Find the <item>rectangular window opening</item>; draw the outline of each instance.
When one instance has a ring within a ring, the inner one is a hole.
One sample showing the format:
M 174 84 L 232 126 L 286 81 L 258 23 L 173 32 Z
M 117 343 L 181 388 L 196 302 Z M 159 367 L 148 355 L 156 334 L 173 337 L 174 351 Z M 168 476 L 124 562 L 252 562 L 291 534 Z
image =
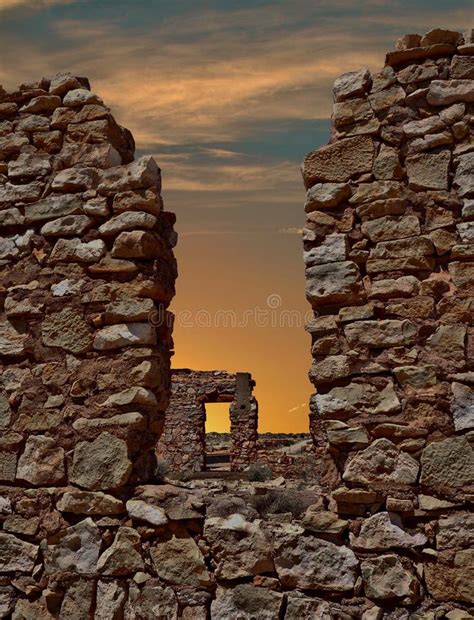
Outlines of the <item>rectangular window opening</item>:
M 231 444 L 229 403 L 208 403 L 205 405 L 206 411 L 206 426 L 205 424 L 206 435 L 205 458 L 207 471 L 230 471 L 230 454 Z

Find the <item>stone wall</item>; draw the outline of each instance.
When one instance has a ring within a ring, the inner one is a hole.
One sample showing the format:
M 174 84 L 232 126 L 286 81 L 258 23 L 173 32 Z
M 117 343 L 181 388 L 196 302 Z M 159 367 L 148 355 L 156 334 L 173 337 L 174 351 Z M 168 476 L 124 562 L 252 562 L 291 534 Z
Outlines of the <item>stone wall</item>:
M 435 29 L 424 36 L 408 35 L 400 39 L 379 74 L 364 69 L 340 76 L 335 82 L 331 143 L 306 155 L 302 170 L 307 193 L 305 208 L 307 218 L 303 233 L 307 297 L 315 312 L 307 328 L 312 338 L 313 364 L 309 376 L 317 391 L 311 399 L 311 428 L 318 455 L 316 466 L 322 483 L 330 493 L 331 519 L 364 517 L 344 540 L 361 562 L 360 592 L 383 608 L 400 611 L 422 600 L 474 602 L 473 569 L 474 517 L 471 512 L 474 487 L 474 295 L 474 35 Z
M 232 439 L 230 465 L 233 471 L 242 469 L 257 459 L 258 405 L 252 393 L 255 383 L 248 373 L 229 373 L 225 371 L 198 371 L 187 369 L 172 370 L 172 386 L 170 403 L 165 418 L 164 429 L 157 446 L 157 459 L 164 461 L 171 471 L 204 471 L 206 467 L 206 414 L 205 403 L 229 403 L 230 429 Z
M 473 334 L 472 329 L 473 256 L 472 115 L 474 102 L 473 35 L 436 31 L 403 38 L 380 74 L 359 71 L 336 80 L 333 143 L 307 156 L 303 170 L 308 189 L 305 259 L 308 265 L 308 296 L 316 312 L 310 325 L 315 361 L 311 374 L 317 390 L 312 400 L 312 427 L 317 457 L 313 464 L 322 485 L 280 477 L 266 482 L 217 480 L 177 484 L 154 484 L 154 447 L 168 402 L 171 337 L 166 308 L 174 292 L 173 216 L 163 211 L 159 193 L 159 172 L 151 157 L 132 162 L 133 140 L 114 120 L 84 79 L 61 76 L 0 96 L 0 244 L 2 307 L 0 334 L 0 527 L 0 617 L 15 620 L 176 620 L 328 619 L 343 620 L 469 620 L 473 599 Z M 229 401 L 234 424 L 245 426 L 239 453 L 249 460 L 256 444 L 256 413 L 249 380 L 225 373 L 205 377 L 205 389 L 196 389 L 194 371 L 180 371 L 191 395 L 185 403 Z M 182 417 L 182 431 L 172 448 L 184 452 L 190 419 Z M 237 380 L 244 384 L 235 398 Z
M 170 390 L 171 321 L 166 309 L 173 296 L 176 267 L 172 249 L 175 242 L 174 215 L 163 211 L 160 170 L 151 156 L 134 160 L 134 141 L 129 131 L 119 126 L 100 98 L 89 90 L 88 80 L 65 74 L 23 86 L 11 94 L 0 88 L 0 300 L 0 469 L 2 528 L 0 539 L 0 584 L 25 583 L 19 590 L 29 596 L 33 581 L 49 580 L 47 575 L 75 570 L 80 573 L 90 572 L 90 542 L 101 539 L 95 519 L 116 513 L 126 488 L 154 479 L 155 465 L 154 447 L 161 431 Z M 77 556 L 66 560 L 54 551 L 54 544 L 75 536 Z M 1 590 L 0 616 L 5 618 L 3 601 L 18 595 L 18 585 Z M 94 515 L 79 523 L 77 515 Z

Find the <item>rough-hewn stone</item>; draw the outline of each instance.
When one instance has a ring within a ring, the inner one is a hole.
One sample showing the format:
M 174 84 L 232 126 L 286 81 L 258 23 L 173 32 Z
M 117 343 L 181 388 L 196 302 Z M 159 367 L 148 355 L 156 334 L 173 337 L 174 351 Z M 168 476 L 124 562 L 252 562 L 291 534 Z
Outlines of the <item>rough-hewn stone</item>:
M 240 513 L 230 515 L 227 519 L 216 517 L 206 519 L 204 534 L 217 560 L 216 576 L 222 579 L 233 579 L 250 576 L 273 571 L 273 562 L 270 542 L 258 524 L 247 521 Z
M 132 470 L 126 443 L 108 432 L 103 432 L 93 442 L 81 442 L 75 447 L 70 480 L 81 487 L 92 490 L 104 490 L 116 488 L 126 483 Z
M 338 77 L 335 81 L 333 87 L 333 92 L 335 101 L 341 101 L 350 98 L 362 95 L 370 88 L 371 80 L 370 72 L 366 67 L 358 71 L 348 72 Z
M 38 547 L 30 543 L 24 541 L 10 534 L 0 532 L 0 569 L 2 572 L 9 573 L 31 574 L 38 552 Z
M 63 448 L 59 447 L 51 437 L 32 435 L 27 440 L 24 450 L 19 459 L 18 462 L 16 475 L 18 479 L 28 482 L 34 485 L 43 485 L 47 486 L 61 483 L 65 476 L 64 456 L 65 456 Z
M 427 95 L 428 104 L 429 103 L 436 106 L 447 105 L 458 102 L 474 102 L 474 80 L 451 80 L 447 81 L 441 80 L 436 80 L 432 81 L 429 87 Z
M 114 119 L 85 79 L 65 74 L 23 85 L 13 94 L 0 87 L 0 259 L 2 271 L 0 334 L 0 508 L 2 527 L 0 538 L 0 617 L 25 618 L 168 619 L 351 617 L 366 620 L 428 616 L 467 620 L 472 597 L 472 519 L 468 510 L 473 488 L 472 396 L 473 378 L 472 287 L 474 283 L 472 100 L 474 34 L 435 29 L 424 35 L 404 36 L 381 72 L 353 71 L 336 81 L 331 145 L 308 155 L 303 170 L 307 188 L 304 251 L 313 316 L 307 325 L 314 362 L 309 376 L 318 389 L 310 404 L 310 429 L 314 441 L 271 451 L 257 436 L 257 405 L 246 373 L 175 371 L 170 381 L 171 316 L 165 310 L 173 295 L 175 276 L 173 216 L 164 211 L 159 168 L 149 156 L 133 162 L 134 139 Z M 261 482 L 210 479 L 174 484 L 154 455 L 168 457 L 172 474 L 205 468 L 205 405 L 209 402 L 230 402 L 231 433 L 230 464 L 235 471 L 262 457 L 280 477 Z M 166 411 L 171 387 L 174 400 Z
M 198 547 L 192 538 L 176 538 L 174 535 L 171 539 L 165 542 L 160 542 L 157 546 L 150 549 L 150 555 L 154 566 L 158 576 L 167 582 L 176 585 L 186 585 L 196 587 L 210 585 L 210 576 L 208 572 L 202 555 Z
M 445 150 L 438 153 L 423 153 L 407 158 L 406 165 L 410 187 L 416 190 L 424 190 L 431 189 L 448 190 L 448 174 L 451 157 L 450 151 Z
M 364 292 L 360 272 L 358 267 L 354 262 L 346 261 L 341 262 L 332 262 L 327 264 L 314 266 L 307 268 L 306 273 L 307 280 L 306 289 L 306 294 L 308 301 L 315 306 L 338 303 L 342 303 L 346 304 L 364 299 Z
M 59 511 L 76 514 L 99 515 L 113 515 L 122 513 L 126 510 L 123 502 L 112 496 L 99 492 L 90 492 L 79 490 L 72 490 L 64 493 L 56 505 Z
M 304 161 L 302 171 L 305 184 L 308 188 L 318 182 L 344 183 L 360 174 L 370 171 L 374 160 L 375 150 L 372 138 L 365 136 L 356 136 L 340 141 L 308 154 Z
M 272 620 L 279 617 L 283 602 L 283 597 L 280 593 L 264 588 L 258 588 L 250 584 L 240 584 L 233 588 L 218 587 L 216 597 L 211 606 L 211 617 L 217 619 L 232 618 L 244 620 L 250 620 L 257 617 L 263 620 Z
M 395 517 L 384 512 L 375 515 L 365 520 L 357 537 L 352 535 L 351 540 L 351 544 L 353 548 L 364 551 L 381 551 L 391 549 L 410 549 L 423 546 L 427 541 L 426 536 L 420 533 L 411 535 L 404 531 L 401 525 L 401 521 Z
M 108 576 L 123 576 L 133 574 L 144 569 L 144 565 L 141 553 L 140 536 L 136 530 L 128 527 L 120 527 L 111 546 L 102 553 L 97 563 L 97 570 L 101 573 Z
M 92 341 L 92 337 L 90 328 L 80 312 L 76 310 L 65 308 L 58 313 L 52 314 L 44 319 L 42 326 L 42 340 L 44 345 L 50 347 L 59 347 L 67 351 L 74 353 L 83 353 L 91 349 Z
M 413 603 L 417 601 L 419 597 L 420 584 L 412 572 L 405 569 L 399 558 L 395 555 L 390 554 L 363 561 L 361 565 L 362 578 L 364 582 L 365 592 L 368 598 L 378 601 L 398 599 L 405 599 L 407 603 Z
M 285 587 L 289 587 L 308 590 L 329 590 L 339 592 L 351 591 L 355 584 L 358 561 L 355 555 L 349 548 L 337 546 L 332 543 L 319 539 L 302 537 L 302 530 L 295 525 L 281 527 L 281 531 L 275 533 L 275 567 L 280 580 Z
M 412 485 L 418 481 L 419 463 L 412 456 L 400 451 L 389 439 L 376 439 L 371 445 L 364 450 L 355 454 L 346 465 L 343 477 L 345 481 L 366 485 L 383 485 L 387 488 L 399 486 Z
M 52 573 L 64 571 L 71 571 L 83 574 L 86 574 L 95 572 L 99 555 L 101 540 L 99 528 L 90 517 L 60 532 L 58 541 L 50 544 L 45 541 L 42 544 L 42 550 L 44 554 L 46 573 Z
M 472 484 L 474 477 L 474 451 L 470 443 L 466 437 L 454 437 L 431 443 L 424 449 L 421 458 L 421 472 L 420 483 L 434 489 L 453 488 L 457 488 Z

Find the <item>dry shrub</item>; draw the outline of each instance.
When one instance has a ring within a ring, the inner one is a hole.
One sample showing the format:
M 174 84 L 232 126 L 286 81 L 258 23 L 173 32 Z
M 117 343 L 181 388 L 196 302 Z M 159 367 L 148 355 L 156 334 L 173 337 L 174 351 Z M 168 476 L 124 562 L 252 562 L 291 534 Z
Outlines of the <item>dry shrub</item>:
M 255 463 L 250 465 L 247 471 L 249 481 L 256 482 L 264 482 L 269 480 L 273 477 L 273 473 L 270 467 L 263 463 Z
M 258 495 L 253 498 L 253 505 L 262 518 L 269 514 L 291 513 L 295 518 L 299 518 L 311 502 L 308 498 L 305 498 L 297 492 L 289 490 L 271 490 L 264 495 Z

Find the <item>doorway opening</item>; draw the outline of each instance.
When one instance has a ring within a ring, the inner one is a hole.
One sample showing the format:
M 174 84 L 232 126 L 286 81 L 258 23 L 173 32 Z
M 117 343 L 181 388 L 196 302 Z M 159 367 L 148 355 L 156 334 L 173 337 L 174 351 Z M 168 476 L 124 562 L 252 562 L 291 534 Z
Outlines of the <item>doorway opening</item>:
M 208 471 L 230 471 L 231 442 L 230 423 L 229 403 L 205 403 L 206 412 L 205 433 L 205 469 Z

